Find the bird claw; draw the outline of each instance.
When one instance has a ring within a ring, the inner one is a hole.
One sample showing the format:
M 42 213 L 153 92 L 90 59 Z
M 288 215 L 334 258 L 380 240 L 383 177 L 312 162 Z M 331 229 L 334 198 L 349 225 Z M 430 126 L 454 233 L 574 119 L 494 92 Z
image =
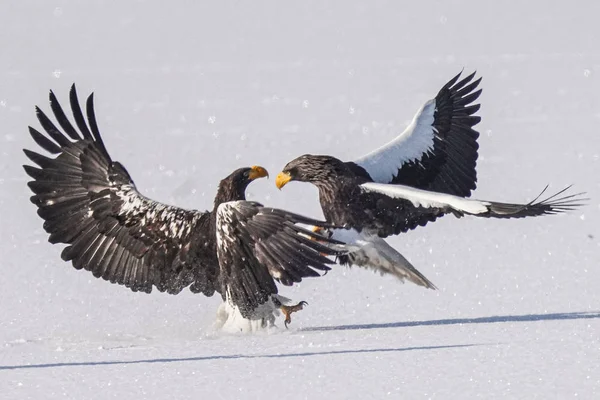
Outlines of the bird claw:
M 291 323 L 291 314 L 298 311 L 302 310 L 304 306 L 308 305 L 309 304 L 305 301 L 301 301 L 297 304 L 292 306 L 281 305 L 280 308 L 285 317 L 284 324 L 286 328 L 287 330 L 288 328 L 288 324 Z

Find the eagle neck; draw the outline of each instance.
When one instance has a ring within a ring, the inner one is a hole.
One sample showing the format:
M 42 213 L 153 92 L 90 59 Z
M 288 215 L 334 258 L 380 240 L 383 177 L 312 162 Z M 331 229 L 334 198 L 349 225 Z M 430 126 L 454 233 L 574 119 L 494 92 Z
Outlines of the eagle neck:
M 233 185 L 228 182 L 224 183 L 222 182 L 217 191 L 214 202 L 214 211 L 222 204 L 231 201 L 239 201 L 246 200 L 245 195 L 246 185 Z
M 321 181 L 315 185 L 318 187 L 320 202 L 322 206 L 323 212 L 326 213 L 326 210 L 334 204 L 339 196 L 339 193 L 342 188 L 342 182 L 328 180 L 326 181 Z M 327 218 L 327 215 L 324 216 Z
M 346 219 L 346 212 L 348 205 L 355 200 L 354 195 L 356 186 L 351 178 L 345 177 L 339 177 L 334 181 L 323 182 L 317 186 L 319 190 L 319 197 L 321 206 L 326 220 L 338 224 L 344 224 L 348 222 Z

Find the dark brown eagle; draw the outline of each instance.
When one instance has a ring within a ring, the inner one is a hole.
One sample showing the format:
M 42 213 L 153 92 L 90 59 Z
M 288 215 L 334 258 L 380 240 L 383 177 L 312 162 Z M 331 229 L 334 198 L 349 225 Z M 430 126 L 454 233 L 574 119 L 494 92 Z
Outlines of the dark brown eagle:
M 87 100 L 87 119 L 83 115 L 74 85 L 70 92 L 70 103 L 75 125 L 70 122 L 54 94 L 50 91 L 50 106 L 60 129 L 36 106 L 37 117 L 46 135 L 31 127 L 30 134 L 38 145 L 55 157 L 47 157 L 26 149 L 25 153 L 38 167 L 24 165 L 25 170 L 34 180 L 27 183 L 34 194 L 30 200 L 37 206 L 50 242 L 67 244 L 61 255 L 63 260 L 72 262 L 74 268 L 89 270 L 95 277 L 126 286 L 132 290 L 150 293 L 155 286 L 159 291 L 177 294 L 188 286 L 192 292 L 212 296 L 216 290 L 224 300 L 226 314 L 224 324 L 231 330 L 252 330 L 274 322 L 274 313 L 281 308 L 289 324 L 291 313 L 302 308 L 304 301 L 292 306 L 286 305 L 287 299 L 277 295 L 276 281 L 288 286 L 307 277 L 321 276 L 317 271 L 327 271 L 333 262 L 327 256 L 344 254 L 345 250 L 338 241 L 328 239 L 297 224 L 306 224 L 327 228 L 329 224 L 286 211 L 267 207 L 245 199 L 245 189 L 253 180 L 267 176 L 267 170 L 258 166 L 237 169 L 220 182 L 212 211 L 187 210 L 151 200 L 140 193 L 123 165 L 111 158 L 100 135 L 94 111 L 93 94 Z
M 499 218 L 518 218 L 558 213 L 571 210 L 580 205 L 578 195 L 561 196 L 566 188 L 541 201 L 535 200 L 526 204 L 514 204 L 466 199 L 476 187 L 476 162 L 478 155 L 478 132 L 473 128 L 481 119 L 474 114 L 480 109 L 480 104 L 474 104 L 482 92 L 478 88 L 481 78 L 474 80 L 474 73 L 459 81 L 460 73 L 443 86 L 435 98 L 428 101 L 419 109 L 407 129 L 386 145 L 352 162 L 345 162 L 327 155 L 304 155 L 289 162 L 275 180 L 279 189 L 291 181 L 309 182 L 317 186 L 322 210 L 327 221 L 335 225 L 347 227 L 330 232 L 333 238 L 361 246 L 358 250 L 340 258 L 342 263 L 372 268 L 413 282 L 428 288 L 436 287 L 399 253 L 386 243 L 383 239 L 427 224 L 448 213 L 461 217 L 465 215 Z

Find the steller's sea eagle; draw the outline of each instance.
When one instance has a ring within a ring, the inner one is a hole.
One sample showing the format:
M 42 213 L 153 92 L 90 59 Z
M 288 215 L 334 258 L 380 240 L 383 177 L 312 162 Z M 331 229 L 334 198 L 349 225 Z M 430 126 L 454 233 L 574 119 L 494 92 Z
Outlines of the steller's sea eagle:
M 63 260 L 72 262 L 74 268 L 89 270 L 95 277 L 126 286 L 132 290 L 150 293 L 155 286 L 159 291 L 177 294 L 188 286 L 192 292 L 212 296 L 216 290 L 225 300 L 219 311 L 224 330 L 255 330 L 273 323 L 278 309 L 284 313 L 286 328 L 292 312 L 302 309 L 305 301 L 289 307 L 287 299 L 279 295 L 275 280 L 288 286 L 307 277 L 321 276 L 316 270 L 327 271 L 334 262 L 325 256 L 341 256 L 346 252 L 339 242 L 322 236 L 297 224 L 306 224 L 328 228 L 329 224 L 286 211 L 268 207 L 245 199 L 245 191 L 250 182 L 269 175 L 265 169 L 258 166 L 237 169 L 220 182 L 212 211 L 188 210 L 160 203 L 141 195 L 123 165 L 111 158 L 101 138 L 94 113 L 93 94 L 87 98 L 87 122 L 81 110 L 74 84 L 70 92 L 70 104 L 75 122 L 75 127 L 68 119 L 54 94 L 50 91 L 50 107 L 62 131 L 36 106 L 37 117 L 46 135 L 29 126 L 29 133 L 40 147 L 56 157 L 49 158 L 24 148 L 25 155 L 38 166 L 24 165 L 25 171 L 34 180 L 27 183 L 34 194 L 30 200 L 37 206 L 50 242 L 69 244 L 60 254 Z
M 383 273 L 391 273 L 402 280 L 407 279 L 426 288 L 436 287 L 400 254 L 385 242 L 384 238 L 422 226 L 450 212 L 459 218 L 465 215 L 499 218 L 519 218 L 564 212 L 579 206 L 577 195 L 562 196 L 566 188 L 541 201 L 535 200 L 527 204 L 514 204 L 466 199 L 476 187 L 476 165 L 479 133 L 472 128 L 481 120 L 475 114 L 481 106 L 473 103 L 482 92 L 477 88 L 482 78 L 473 81 L 474 73 L 459 81 L 460 73 L 441 88 L 436 97 L 426 102 L 417 112 L 409 126 L 397 137 L 382 147 L 352 162 L 345 162 L 327 155 L 303 155 L 289 162 L 277 176 L 276 185 L 280 189 L 290 181 L 312 182 L 318 188 L 321 207 L 326 220 L 332 224 L 348 228 L 328 231 L 334 239 L 361 246 L 358 250 L 340 257 L 341 263 L 372 268 Z

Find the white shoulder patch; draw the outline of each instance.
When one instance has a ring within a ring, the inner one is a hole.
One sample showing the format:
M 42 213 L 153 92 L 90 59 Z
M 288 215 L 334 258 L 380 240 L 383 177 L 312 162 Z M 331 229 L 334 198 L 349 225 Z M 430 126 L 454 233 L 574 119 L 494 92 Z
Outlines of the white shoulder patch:
M 436 132 L 433 127 L 434 119 L 434 115 L 436 108 L 435 99 L 431 99 L 424 104 L 417 112 L 409 126 L 397 137 L 385 145 L 354 161 L 358 165 L 364 168 L 375 182 L 388 183 L 397 175 L 399 169 L 407 162 L 420 160 L 427 153 L 433 151 L 434 139 Z

